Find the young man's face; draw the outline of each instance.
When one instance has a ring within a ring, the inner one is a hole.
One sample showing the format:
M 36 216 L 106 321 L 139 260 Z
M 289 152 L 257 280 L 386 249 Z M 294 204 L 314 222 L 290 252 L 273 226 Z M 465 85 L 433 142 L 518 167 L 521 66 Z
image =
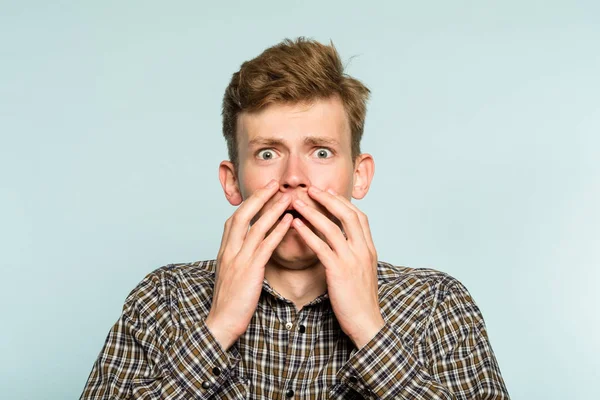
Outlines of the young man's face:
M 297 198 L 318 210 L 340 226 L 340 222 L 322 206 L 309 197 L 307 190 L 311 185 L 323 190 L 332 189 L 346 198 L 362 198 L 368 190 L 372 174 L 372 158 L 368 155 L 360 155 L 354 166 L 351 151 L 351 135 L 348 119 L 341 101 L 337 96 L 307 104 L 303 103 L 286 105 L 278 104 L 272 105 L 257 113 L 243 113 L 239 116 L 237 134 L 239 158 L 239 169 L 236 176 L 229 164 L 229 183 L 223 183 L 223 172 L 220 177 L 227 197 L 232 204 L 237 205 L 273 179 L 279 180 L 279 191 L 256 216 L 255 220 L 285 193 L 289 193 L 293 200 Z M 272 256 L 272 260 L 287 268 L 304 268 L 313 265 L 317 260 L 316 256 L 294 229 L 290 228 Z M 365 171 L 364 163 L 371 164 L 371 171 Z M 319 236 L 324 237 L 307 223 Z

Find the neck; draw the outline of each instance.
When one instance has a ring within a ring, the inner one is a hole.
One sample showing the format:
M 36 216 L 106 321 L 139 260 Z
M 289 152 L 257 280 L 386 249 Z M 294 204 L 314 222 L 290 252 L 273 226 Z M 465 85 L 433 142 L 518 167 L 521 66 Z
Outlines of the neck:
M 285 267 L 271 259 L 265 266 L 265 276 L 270 286 L 287 299 L 293 302 L 297 310 L 301 310 L 303 306 L 309 303 L 325 292 L 327 287 L 324 268 L 320 262 L 315 263 L 305 268 L 297 269 L 292 269 Z

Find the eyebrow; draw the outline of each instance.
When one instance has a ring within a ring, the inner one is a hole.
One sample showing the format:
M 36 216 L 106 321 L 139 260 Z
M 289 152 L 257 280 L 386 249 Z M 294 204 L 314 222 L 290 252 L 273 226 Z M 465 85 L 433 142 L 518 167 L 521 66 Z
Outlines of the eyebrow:
M 249 147 L 258 146 L 284 146 L 285 144 L 284 139 L 274 138 L 270 138 L 259 136 L 249 141 L 248 145 Z M 309 145 L 316 146 L 327 145 L 331 146 L 335 146 L 340 145 L 338 141 L 332 138 L 321 136 L 309 136 L 304 138 L 304 144 Z

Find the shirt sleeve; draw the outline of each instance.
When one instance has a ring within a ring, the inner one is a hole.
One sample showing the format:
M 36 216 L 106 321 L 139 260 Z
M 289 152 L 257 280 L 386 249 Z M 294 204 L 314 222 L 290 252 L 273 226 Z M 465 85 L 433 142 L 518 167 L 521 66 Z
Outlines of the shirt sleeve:
M 402 338 L 388 322 L 372 340 L 359 350 L 355 350 L 348 361 L 337 373 L 344 386 L 349 387 L 366 398 L 387 399 L 489 399 L 510 399 L 489 341 L 483 318 L 480 311 L 463 285 L 457 282 L 449 290 L 438 293 L 437 302 L 427 320 L 427 326 L 417 346 L 412 346 L 409 339 Z
M 189 397 L 204 399 L 210 398 L 227 380 L 231 371 L 240 358 L 234 347 L 225 352 L 202 320 L 189 327 L 184 327 L 179 323 L 176 301 L 166 285 L 148 277 L 128 296 L 123 309 L 122 315 L 109 332 L 102 350 L 94 364 L 80 399 L 84 400 L 161 399 Z

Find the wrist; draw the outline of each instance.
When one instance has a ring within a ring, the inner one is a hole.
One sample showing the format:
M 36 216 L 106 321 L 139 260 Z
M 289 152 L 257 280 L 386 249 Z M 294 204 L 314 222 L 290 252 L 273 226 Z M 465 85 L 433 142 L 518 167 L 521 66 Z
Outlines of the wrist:
M 233 344 L 237 340 L 237 336 L 231 333 L 226 327 L 221 324 L 216 320 L 209 315 L 205 320 L 205 324 L 207 328 L 211 333 L 215 339 L 223 349 L 223 350 L 227 351 Z
M 378 318 L 366 324 L 362 325 L 361 329 L 353 335 L 349 337 L 356 347 L 357 349 L 361 349 L 363 347 L 373 339 L 385 325 L 384 319 L 380 316 Z

